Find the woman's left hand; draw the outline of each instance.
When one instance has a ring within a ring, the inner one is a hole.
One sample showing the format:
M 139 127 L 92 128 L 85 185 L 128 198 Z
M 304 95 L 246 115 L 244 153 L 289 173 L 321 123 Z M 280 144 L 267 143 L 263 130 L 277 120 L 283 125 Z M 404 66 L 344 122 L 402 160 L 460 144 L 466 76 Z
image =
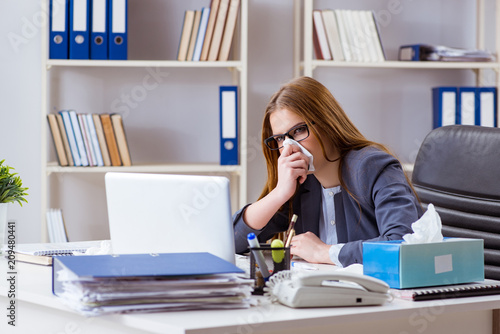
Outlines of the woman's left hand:
M 312 232 L 307 232 L 294 236 L 291 241 L 291 254 L 296 255 L 300 257 L 308 262 L 313 263 L 322 263 L 333 264 L 329 256 L 329 250 L 331 246 L 324 243 Z

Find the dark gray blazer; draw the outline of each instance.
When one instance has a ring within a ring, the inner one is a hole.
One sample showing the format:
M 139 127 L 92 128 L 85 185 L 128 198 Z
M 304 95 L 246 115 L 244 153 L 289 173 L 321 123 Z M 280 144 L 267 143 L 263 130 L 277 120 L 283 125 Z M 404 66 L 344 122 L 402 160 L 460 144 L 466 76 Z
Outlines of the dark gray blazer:
M 392 156 L 374 147 L 368 147 L 360 150 L 353 150 L 346 155 L 342 169 L 342 177 L 352 196 L 343 188 L 341 192 L 334 196 L 337 235 L 339 243 L 345 243 L 339 254 L 339 260 L 344 267 L 354 263 L 362 263 L 362 241 L 391 240 L 400 240 L 406 233 L 412 233 L 411 224 L 422 216 L 422 209 L 411 189 L 406 179 L 399 161 Z M 295 228 L 297 234 L 310 231 L 319 236 L 319 226 L 322 196 L 321 185 L 313 175 L 309 175 L 304 183 L 300 186 L 292 199 L 293 203 L 293 210 L 298 216 Z M 289 222 L 289 203 L 285 203 L 283 211 L 278 211 L 262 230 L 255 230 L 249 227 L 242 219 L 243 213 L 247 206 L 238 211 L 233 217 L 236 252 L 240 253 L 245 252 L 248 248 L 246 237 L 248 233 L 252 232 L 256 234 L 260 242 L 264 242 L 270 238 L 276 233 L 287 230 Z

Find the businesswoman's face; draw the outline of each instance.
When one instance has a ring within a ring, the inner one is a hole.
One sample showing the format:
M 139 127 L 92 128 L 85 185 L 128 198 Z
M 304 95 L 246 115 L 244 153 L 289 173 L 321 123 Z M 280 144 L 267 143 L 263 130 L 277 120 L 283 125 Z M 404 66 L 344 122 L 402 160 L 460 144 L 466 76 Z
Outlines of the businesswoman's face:
M 323 155 L 321 146 L 317 138 L 313 135 L 312 131 L 308 130 L 301 125 L 305 125 L 305 121 L 297 114 L 287 109 L 278 109 L 269 116 L 269 120 L 273 135 L 289 134 L 294 140 L 299 141 L 301 145 L 305 147 L 314 157 L 314 166 L 317 171 L 321 169 L 327 162 Z M 283 146 L 282 142 L 287 136 L 277 138 L 279 147 Z M 284 149 L 280 148 L 280 152 Z M 307 137 L 307 131 L 309 134 Z

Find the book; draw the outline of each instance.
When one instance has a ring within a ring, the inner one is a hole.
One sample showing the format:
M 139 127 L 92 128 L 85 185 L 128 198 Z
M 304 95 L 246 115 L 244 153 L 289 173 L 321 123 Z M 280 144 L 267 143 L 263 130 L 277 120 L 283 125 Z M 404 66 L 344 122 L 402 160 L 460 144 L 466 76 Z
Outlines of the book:
M 208 21 L 210 13 L 210 8 L 208 7 L 203 7 L 201 11 L 201 15 L 199 27 L 197 36 L 192 60 L 195 61 L 199 61 L 201 60 L 201 56 L 202 48 L 204 43 Z
M 338 61 L 343 61 L 345 60 L 341 44 L 340 39 L 337 22 L 335 14 L 333 10 L 326 9 L 322 11 L 322 15 L 329 46 L 332 56 L 333 60 Z
M 240 3 L 240 0 L 231 0 L 228 10 L 225 26 L 218 57 L 217 59 L 220 61 L 227 61 L 228 59 L 232 43 L 238 15 Z
M 392 289 L 391 291 L 394 296 L 401 299 L 417 301 L 433 300 L 438 299 L 455 298 L 479 296 L 498 294 L 500 294 L 500 281 L 487 279 L 480 282 L 472 282 L 472 283 L 433 287 L 413 289 L 401 289 L 403 290 Z
M 87 155 L 89 166 L 96 166 L 96 160 L 95 155 L 90 139 L 90 134 L 87 123 L 85 114 L 78 113 L 80 114 L 77 114 L 80 127 L 83 139 L 83 141 Z
M 95 155 L 96 163 L 97 166 L 104 166 L 103 159 L 98 140 L 95 126 L 92 115 L 91 114 L 87 114 L 85 115 L 89 133 L 90 133 L 90 143 L 92 148 Z
M 111 120 L 116 139 L 118 149 L 123 166 L 131 166 L 131 161 L 130 154 L 123 124 L 122 116 L 119 114 L 111 114 Z
M 56 114 L 56 118 L 58 123 L 65 151 L 69 167 L 70 166 L 74 166 L 74 161 L 72 155 L 70 146 L 62 117 L 60 114 Z
M 183 26 L 180 40 L 179 45 L 177 60 L 182 61 L 187 60 L 187 54 L 193 26 L 195 12 L 192 10 L 186 10 L 184 16 Z
M 193 59 L 194 51 L 195 47 L 201 19 L 201 10 L 195 10 L 195 13 L 193 22 L 193 26 L 191 30 L 190 42 L 189 43 L 188 50 L 186 58 L 187 61 L 192 61 Z
M 122 164 L 120 156 L 112 123 L 111 118 L 109 114 L 101 114 L 100 116 L 103 129 L 106 140 L 107 146 L 109 153 L 112 166 L 121 166 Z
M 64 146 L 60 128 L 55 114 L 48 114 L 47 117 L 51 133 L 56 151 L 57 158 L 61 166 L 65 166 L 69 165 Z
M 225 25 L 230 0 L 220 0 L 218 12 L 213 33 L 210 47 L 208 57 L 208 61 L 216 61 L 218 57 L 219 52 Z
M 314 43 L 313 43 L 316 56 L 317 59 L 324 60 L 332 60 L 331 56 L 324 26 L 321 11 L 319 10 L 313 10 L 313 39 Z
M 210 9 L 210 13 L 207 25 L 207 27 L 203 44 L 203 46 L 200 58 L 201 61 L 205 61 L 208 59 L 208 55 L 213 34 L 216 20 L 219 6 L 220 0 L 212 0 L 211 2 Z
M 76 141 L 76 143 L 78 150 L 82 166 L 89 166 L 89 162 L 87 154 L 85 147 L 83 136 L 78 118 L 76 111 L 72 110 L 68 111 L 71 122 L 72 127 Z
M 349 44 L 348 38 L 347 36 L 346 25 L 344 21 L 344 10 L 334 10 L 337 21 L 338 28 L 340 40 L 345 60 L 346 61 L 352 61 L 352 53 L 350 49 Z
M 92 114 L 92 117 L 94 122 L 96 133 L 97 138 L 99 143 L 99 147 L 101 151 L 104 166 L 111 166 L 111 162 L 109 152 L 107 146 L 105 137 L 101 121 L 99 114 Z
M 75 166 L 81 166 L 82 164 L 78 147 L 76 140 L 75 134 L 73 130 L 73 126 L 71 120 L 70 114 L 68 110 L 63 110 L 59 112 L 63 120 L 64 126 L 67 136 L 70 147 L 71 152 Z
M 56 209 L 52 208 L 47 210 L 46 215 L 47 222 L 47 226 L 49 237 L 50 242 L 66 242 L 68 241 L 66 229 L 62 215 L 62 209 Z

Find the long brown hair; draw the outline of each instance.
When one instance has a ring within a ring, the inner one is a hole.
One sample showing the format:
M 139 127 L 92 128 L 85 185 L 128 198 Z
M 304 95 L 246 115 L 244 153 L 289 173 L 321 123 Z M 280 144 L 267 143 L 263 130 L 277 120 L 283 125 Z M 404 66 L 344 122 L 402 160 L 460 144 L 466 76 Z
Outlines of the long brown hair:
M 282 86 L 271 98 L 265 111 L 262 134 L 262 147 L 267 166 L 267 182 L 259 198 L 266 196 L 276 186 L 278 179 L 277 161 L 279 157 L 279 150 L 269 150 L 263 140 L 273 135 L 270 123 L 270 115 L 277 110 L 286 109 L 299 115 L 309 127 L 311 134 L 315 136 L 320 143 L 324 157 L 328 161 L 339 159 L 340 166 L 339 171 L 339 179 L 342 186 L 349 194 L 353 196 L 346 187 L 341 174 L 344 159 L 348 152 L 354 149 L 359 149 L 369 146 L 374 146 L 390 154 L 389 150 L 385 146 L 366 139 L 351 121 L 335 98 L 327 88 L 315 79 L 303 76 L 295 79 Z M 333 143 L 340 157 L 328 157 L 323 140 L 328 141 L 329 146 Z

